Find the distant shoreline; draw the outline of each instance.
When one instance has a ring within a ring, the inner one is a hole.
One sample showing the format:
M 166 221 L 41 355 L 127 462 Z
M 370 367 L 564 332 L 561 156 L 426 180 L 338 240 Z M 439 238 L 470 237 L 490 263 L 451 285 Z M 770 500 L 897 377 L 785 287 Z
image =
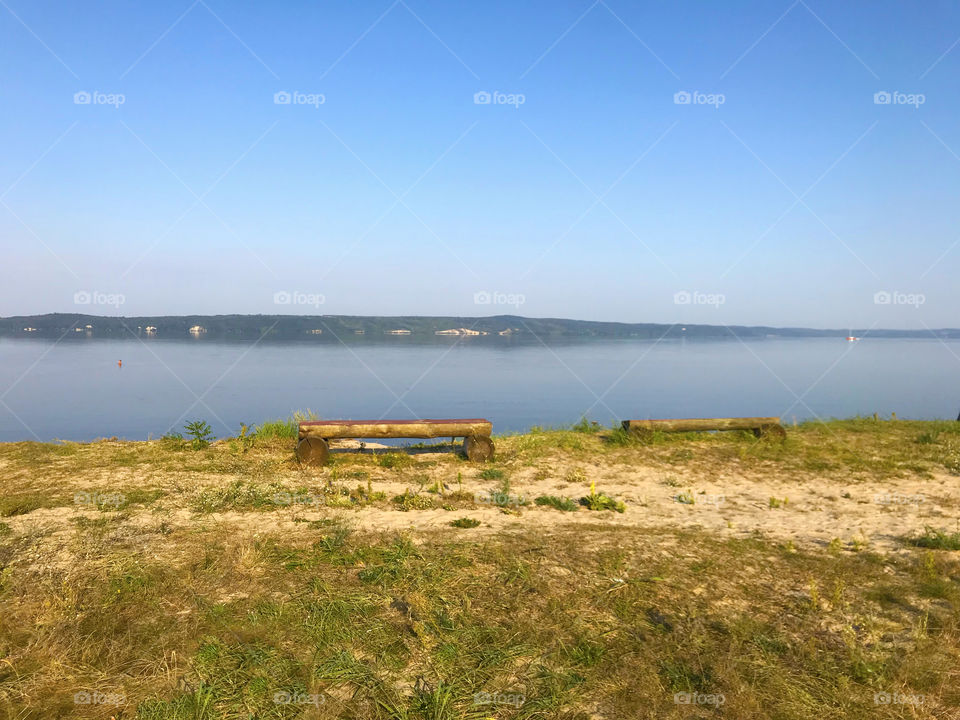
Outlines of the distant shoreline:
M 341 341 L 348 339 L 465 338 L 481 340 L 491 338 L 544 338 L 671 339 L 694 338 L 700 339 L 815 338 L 898 338 L 959 339 L 960 328 L 910 330 L 853 328 L 845 329 L 824 329 L 759 326 L 650 323 L 627 323 L 500 315 L 484 317 L 432 316 L 265 315 L 210 315 L 118 317 L 80 314 L 53 313 L 0 318 L 0 338 L 107 338 L 206 339 L 251 341 L 259 339 Z

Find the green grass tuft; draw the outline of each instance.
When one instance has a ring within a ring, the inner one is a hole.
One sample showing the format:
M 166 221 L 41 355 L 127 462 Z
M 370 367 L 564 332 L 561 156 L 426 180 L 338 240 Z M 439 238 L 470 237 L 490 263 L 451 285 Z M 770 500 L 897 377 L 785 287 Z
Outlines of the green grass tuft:
M 535 504 L 541 506 L 549 506 L 561 511 L 572 512 L 578 510 L 578 504 L 573 500 L 569 498 L 549 495 L 541 495 L 535 499 Z
M 615 511 L 619 513 L 625 512 L 626 506 L 622 501 L 618 501 L 602 492 L 597 492 L 595 487 L 591 486 L 590 494 L 580 499 L 580 504 L 594 511 L 602 511 L 606 510 Z
M 401 469 L 410 466 L 415 462 L 413 458 L 405 453 L 397 452 L 389 452 L 385 454 L 377 456 L 377 463 L 382 467 L 392 469 Z
M 480 521 L 472 518 L 462 517 L 450 522 L 451 526 L 459 528 L 466 528 L 466 529 L 479 527 L 481 523 Z
M 942 530 L 938 530 L 931 527 L 926 527 L 923 535 L 908 540 L 909 544 L 923 548 L 949 550 L 955 551 L 960 549 L 960 532 L 950 533 Z

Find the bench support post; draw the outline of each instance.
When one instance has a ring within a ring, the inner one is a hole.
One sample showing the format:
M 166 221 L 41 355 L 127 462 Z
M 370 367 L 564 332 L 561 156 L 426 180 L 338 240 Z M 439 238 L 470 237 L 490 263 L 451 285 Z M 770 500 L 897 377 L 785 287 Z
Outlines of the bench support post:
M 472 462 L 485 462 L 492 459 L 494 455 L 494 445 L 490 437 L 482 436 L 472 435 L 465 437 L 463 445 L 463 451 L 467 458 Z
M 316 438 L 304 437 L 299 440 L 296 449 L 296 454 L 300 462 L 307 465 L 325 465 L 328 459 L 329 453 L 329 447 L 327 441 L 321 438 Z

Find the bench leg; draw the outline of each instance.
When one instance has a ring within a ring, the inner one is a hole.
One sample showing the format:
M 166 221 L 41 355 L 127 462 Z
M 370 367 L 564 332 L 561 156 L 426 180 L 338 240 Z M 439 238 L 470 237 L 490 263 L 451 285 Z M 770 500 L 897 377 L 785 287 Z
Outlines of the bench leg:
M 299 440 L 296 449 L 296 454 L 300 462 L 307 465 L 324 465 L 328 461 L 329 449 L 327 442 L 323 439 L 319 438 L 303 438 Z
M 464 439 L 463 447 L 463 451 L 467 458 L 472 462 L 485 462 L 492 459 L 494 455 L 494 445 L 492 441 L 489 437 L 477 436 L 469 436 Z
M 769 438 L 782 439 L 786 438 L 786 431 L 781 424 L 766 424 L 753 429 L 754 436 L 758 438 Z

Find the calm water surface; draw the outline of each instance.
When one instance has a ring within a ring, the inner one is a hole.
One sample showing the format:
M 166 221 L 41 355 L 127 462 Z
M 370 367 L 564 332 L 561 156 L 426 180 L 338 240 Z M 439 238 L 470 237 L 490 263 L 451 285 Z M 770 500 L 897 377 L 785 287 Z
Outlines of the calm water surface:
M 423 343 L 402 339 L 344 345 L 331 342 L 243 345 L 205 341 L 74 340 L 57 343 L 45 340 L 0 339 L 0 441 L 35 439 L 87 440 L 107 436 L 137 439 L 156 437 L 193 419 L 207 419 L 218 436 L 235 435 L 240 425 L 289 416 L 293 410 L 309 408 L 323 418 L 487 417 L 497 433 L 574 422 L 584 414 L 603 423 L 629 418 L 763 415 L 804 418 L 895 412 L 902 418 L 956 418 L 960 403 L 960 341 L 867 339 L 852 344 L 840 339 L 794 339 L 675 341 L 585 341 L 550 344 L 476 338 Z

